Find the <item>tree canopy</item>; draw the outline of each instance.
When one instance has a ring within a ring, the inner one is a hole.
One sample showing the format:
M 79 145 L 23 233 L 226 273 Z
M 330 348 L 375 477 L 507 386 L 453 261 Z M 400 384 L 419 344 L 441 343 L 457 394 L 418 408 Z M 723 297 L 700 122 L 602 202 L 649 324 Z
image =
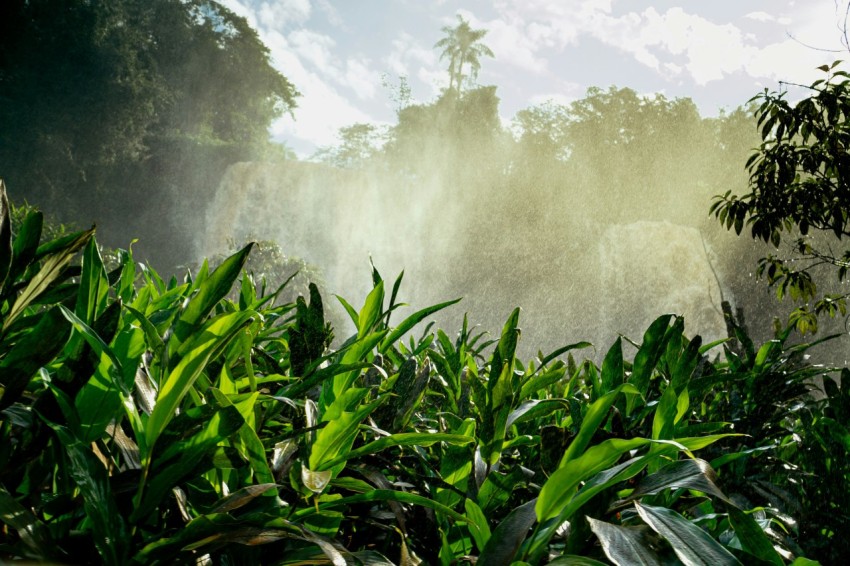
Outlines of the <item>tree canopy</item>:
M 70 218 L 85 216 L 103 225 L 108 212 L 97 208 L 105 196 L 132 199 L 144 194 L 146 202 L 133 202 L 143 210 L 150 210 L 175 187 L 185 195 L 209 189 L 209 178 L 197 172 L 210 163 L 223 167 L 256 153 L 268 140 L 268 126 L 273 119 L 294 108 L 298 90 L 270 64 L 269 51 L 246 21 L 212 0 L 10 0 L 0 3 L 0 137 L 0 170 L 15 198 L 22 198 Z
M 805 304 L 792 313 L 792 319 L 801 331 L 816 330 L 818 314 L 846 314 L 846 303 L 850 293 L 839 287 L 838 292 L 820 294 L 813 274 L 817 269 L 832 268 L 840 284 L 846 280 L 850 263 L 850 250 L 835 250 L 832 244 L 850 235 L 850 100 L 850 74 L 839 69 L 840 61 L 819 68 L 827 75 L 807 88 L 810 95 L 793 104 L 787 100 L 787 92 L 764 92 L 752 99 L 760 103 L 756 111 L 762 142 L 746 164 L 750 175 L 750 192 L 739 197 L 729 191 L 716 198 L 711 210 L 724 225 L 740 234 L 749 225 L 753 238 L 772 243 L 778 249 L 785 237 L 794 241 L 786 255 L 771 254 L 759 260 L 759 274 L 766 275 L 770 284 L 776 284 L 778 297 L 789 295 L 796 300 L 814 302 Z

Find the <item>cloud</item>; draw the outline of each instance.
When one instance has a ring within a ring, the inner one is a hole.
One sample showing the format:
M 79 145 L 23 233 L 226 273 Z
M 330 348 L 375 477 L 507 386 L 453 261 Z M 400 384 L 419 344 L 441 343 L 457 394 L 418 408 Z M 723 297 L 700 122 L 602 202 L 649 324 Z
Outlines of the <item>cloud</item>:
M 795 46 L 784 40 L 766 44 L 758 40 L 766 35 L 759 35 L 731 23 L 717 23 L 695 12 L 693 8 L 674 7 L 661 11 L 651 6 L 640 11 L 634 10 L 614 14 L 612 0 L 568 0 L 556 3 L 545 0 L 503 0 L 495 3 L 497 18 L 480 24 L 491 30 L 486 39 L 501 61 L 535 73 L 544 73 L 557 56 L 587 36 L 629 54 L 637 62 L 668 80 L 688 78 L 699 86 L 721 80 L 735 73 L 743 73 L 758 78 L 777 78 L 783 71 L 795 76 L 814 60 L 802 45 Z M 824 27 L 823 16 L 835 17 L 831 10 L 814 10 L 808 5 L 792 15 L 778 11 L 774 14 L 761 11 L 750 12 L 741 19 L 741 26 L 749 22 L 786 27 L 792 22 L 803 22 L 802 28 L 822 31 Z M 628 8 L 629 2 L 621 2 L 621 6 Z
M 288 41 L 287 47 L 291 48 L 302 60 L 319 69 L 328 72 L 333 72 L 333 63 L 334 57 L 331 50 L 335 47 L 335 42 L 331 37 L 305 29 L 300 29 L 290 33 L 287 37 Z
M 286 26 L 290 24 L 302 24 L 310 19 L 312 10 L 310 0 L 276 0 L 268 2 L 262 2 L 257 10 L 257 16 L 258 20 L 262 26 L 272 29 L 278 29 Z
M 763 11 L 758 11 L 754 12 L 751 12 L 745 15 L 744 18 L 750 19 L 761 22 L 769 22 L 776 21 L 775 17 Z
M 374 98 L 376 94 L 378 84 L 380 84 L 380 74 L 369 67 L 370 63 L 368 59 L 348 59 L 346 62 L 346 70 L 343 83 L 347 87 L 351 88 L 360 99 L 365 100 Z

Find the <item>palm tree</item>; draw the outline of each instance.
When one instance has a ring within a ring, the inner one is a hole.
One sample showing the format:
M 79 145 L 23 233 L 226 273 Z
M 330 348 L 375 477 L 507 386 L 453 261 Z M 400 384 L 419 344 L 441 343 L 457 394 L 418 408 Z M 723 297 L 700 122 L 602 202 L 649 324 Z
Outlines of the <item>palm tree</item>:
M 456 89 L 459 93 L 464 78 L 463 71 L 464 67 L 468 66 L 471 79 L 476 78 L 480 67 L 479 57 L 484 56 L 494 57 L 492 50 L 480 41 L 486 34 L 488 30 L 473 30 L 470 26 L 468 21 L 458 14 L 458 23 L 456 27 L 444 26 L 441 31 L 446 35 L 433 47 L 442 49 L 441 59 L 450 59 L 449 70 L 450 77 L 449 90 Z

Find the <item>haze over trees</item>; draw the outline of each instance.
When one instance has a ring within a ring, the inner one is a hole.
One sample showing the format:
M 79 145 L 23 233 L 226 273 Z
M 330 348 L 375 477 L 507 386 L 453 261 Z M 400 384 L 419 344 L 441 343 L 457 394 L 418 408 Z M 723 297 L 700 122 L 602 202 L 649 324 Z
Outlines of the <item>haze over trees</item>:
M 214 1 L 132 0 L 8 0 L 0 5 L 0 165 L 15 200 L 26 200 L 47 208 L 64 220 L 97 221 L 115 246 L 119 238 L 143 237 L 142 249 L 174 250 L 170 261 L 187 261 L 185 246 L 164 234 L 175 231 L 175 215 L 195 209 L 216 186 L 219 177 L 231 162 L 273 155 L 278 150 L 269 144 L 268 126 L 274 118 L 294 109 L 298 92 L 290 82 L 270 65 L 268 50 L 248 23 Z M 115 200 L 126 204 L 126 208 L 114 207 Z
M 178 276 L 162 277 L 130 249 L 103 254 L 92 229 L 68 233 L 30 206 L 12 207 L 0 185 L 0 558 L 95 564 L 232 563 L 436 564 L 683 563 L 690 565 L 840 563 L 850 551 L 850 372 L 811 363 L 812 344 L 797 344 L 791 326 L 770 330 L 771 307 L 745 267 L 764 250 L 723 231 L 707 213 L 711 195 L 722 193 L 714 209 L 726 225 L 779 245 L 784 234 L 816 230 L 847 237 L 848 75 L 827 66 L 831 78 L 795 107 L 766 92 L 760 105 L 704 118 L 691 100 L 640 95 L 630 88 L 594 88 L 570 104 L 543 103 L 518 112 L 509 128 L 501 122 L 497 86 L 475 84 L 486 35 L 461 18 L 436 45 L 448 60 L 449 87 L 428 103 L 414 104 L 401 79 L 395 125 L 351 124 L 310 163 L 298 162 L 268 144 L 268 121 L 295 106 L 296 88 L 269 66 L 268 52 L 245 22 L 209 0 L 34 1 L 4 3 L 0 30 L 10 38 L 0 49 L 0 129 L 0 173 L 22 186 L 21 193 L 74 215 L 103 214 L 126 230 L 146 229 L 172 264 L 200 241 L 259 239 Z M 370 285 L 362 301 L 339 298 L 341 318 L 334 321 L 319 270 L 289 253 L 297 245 Z M 770 280 L 804 299 L 816 296 L 808 271 L 770 256 L 761 263 Z M 844 275 L 850 258 L 820 241 L 798 240 L 799 253 Z M 389 285 L 353 243 L 382 246 L 374 261 L 410 267 Z M 459 303 L 472 315 L 445 331 L 427 321 Z M 745 306 L 750 327 L 718 310 L 722 297 Z M 814 309 L 843 311 L 846 295 L 825 296 Z M 713 319 L 729 342 L 700 337 Z M 188 210 L 211 219 L 199 231 L 187 219 Z M 411 288 L 419 311 L 403 311 Z M 688 315 L 659 314 L 687 305 Z M 759 142 L 748 173 L 743 162 Z M 473 326 L 482 319 L 493 338 Z

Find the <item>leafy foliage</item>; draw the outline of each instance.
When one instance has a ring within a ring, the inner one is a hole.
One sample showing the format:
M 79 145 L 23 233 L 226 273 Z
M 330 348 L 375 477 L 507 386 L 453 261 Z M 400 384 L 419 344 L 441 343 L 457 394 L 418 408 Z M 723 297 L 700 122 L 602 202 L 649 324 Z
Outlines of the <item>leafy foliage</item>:
M 270 65 L 268 49 L 248 23 L 217 2 L 206 0 L 117 0 L 113 1 L 11 0 L 0 5 L 0 123 L 0 167 L 13 187 L 28 187 L 27 199 L 64 220 L 94 219 L 110 236 L 141 237 L 143 246 L 157 243 L 162 250 L 178 247 L 185 238 L 173 238 L 165 245 L 155 240 L 173 207 L 191 209 L 201 195 L 208 194 L 228 164 L 264 153 L 270 121 L 293 108 L 298 94 L 293 85 Z M 104 204 L 122 200 L 128 205 L 119 209 Z
M 769 506 L 755 508 L 726 489 L 758 482 L 730 466 L 768 450 L 790 462 L 809 462 L 813 474 L 831 473 L 832 485 L 848 485 L 842 459 L 833 451 L 847 439 L 834 424 L 846 421 L 845 391 L 830 381 L 825 400 L 803 402 L 817 422 L 769 416 L 796 435 L 804 425 L 823 436 L 796 439 L 796 453 L 767 433 L 764 446 L 742 446 L 736 416 L 734 430 L 725 429 L 723 406 L 713 389 L 723 381 L 751 388 L 758 376 L 785 363 L 781 344 L 771 343 L 741 358 L 727 348 L 727 364 L 707 361 L 700 338 L 686 339 L 683 319 L 664 314 L 647 329 L 632 362 L 624 358 L 622 339 L 613 344 L 600 367 L 572 356 L 591 344 L 575 343 L 523 364 L 515 355 L 520 335 L 518 308 L 509 316 L 497 341 L 470 332 L 466 321 L 455 339 L 428 325 L 418 339 L 411 330 L 454 300 L 416 311 L 395 324 L 401 275 L 391 286 L 373 269 L 373 289 L 359 310 L 340 298 L 356 329 L 336 350 L 328 349 L 330 334 L 318 288 L 310 284 L 308 298 L 278 304 L 243 273 L 237 297 L 227 299 L 254 246 L 243 247 L 211 271 L 206 263 L 183 281 L 163 281 L 155 271 L 136 263 L 130 251 L 120 252 L 120 266 L 107 272 L 90 230 L 41 244 L 38 212 L 22 221 L 17 235 L 4 231 L 2 306 L 0 428 L 0 518 L 5 524 L 0 550 L 4 557 L 91 563 L 193 563 L 199 559 L 253 563 L 449 563 L 475 558 L 488 564 L 541 563 L 660 562 L 676 556 L 686 564 L 765 561 L 779 565 L 803 551 L 771 527 L 779 521 L 793 531 L 787 513 L 808 517 L 804 512 Z M 823 526 L 815 538 L 837 544 L 840 531 Z M 800 365 L 800 379 L 826 373 Z M 717 454 L 711 464 L 694 453 Z
M 787 92 L 764 92 L 752 100 L 760 103 L 756 111 L 762 143 L 746 164 L 750 173 L 750 193 L 739 197 L 728 192 L 716 198 L 711 210 L 724 225 L 740 234 L 746 225 L 750 226 L 752 236 L 779 247 L 785 232 L 796 240 L 791 249 L 792 257 L 766 256 L 759 261 L 758 273 L 767 277 L 771 285 L 776 285 L 779 299 L 787 295 L 797 301 L 813 301 L 812 307 L 807 303 L 794 312 L 791 319 L 802 333 L 817 330 L 817 315 L 846 315 L 848 292 L 819 294 L 813 275 L 816 267 L 825 266 L 832 268 L 840 283 L 846 279 L 850 252 L 834 251 L 825 235 L 831 235 L 838 240 L 850 234 L 847 211 L 850 207 L 848 188 L 850 164 L 847 149 L 850 139 L 850 74 L 840 69 L 838 61 L 820 68 L 827 76 L 808 87 L 811 95 L 792 105 L 786 99 Z

